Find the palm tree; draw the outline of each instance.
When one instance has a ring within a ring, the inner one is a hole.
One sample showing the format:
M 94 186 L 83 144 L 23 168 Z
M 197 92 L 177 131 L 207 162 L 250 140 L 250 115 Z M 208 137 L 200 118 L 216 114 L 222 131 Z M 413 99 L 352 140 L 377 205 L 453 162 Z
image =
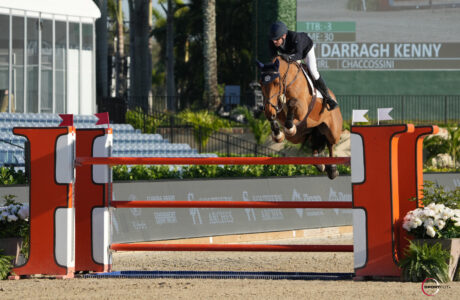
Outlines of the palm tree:
M 116 24 L 114 29 L 116 37 L 116 44 L 114 45 L 115 59 L 115 68 L 116 72 L 115 76 L 116 80 L 115 82 L 116 86 L 115 85 L 116 96 L 119 97 L 124 94 L 126 88 L 124 74 L 124 65 L 123 60 L 125 59 L 124 46 L 124 20 L 122 6 L 122 0 L 108 0 L 108 8 L 111 18 L 115 20 Z
M 96 92 L 98 101 L 109 96 L 109 91 L 108 66 L 107 59 L 108 55 L 107 30 L 107 0 L 93 0 L 99 8 L 101 12 L 101 16 L 96 22 L 95 30 L 96 32 Z
M 128 0 L 130 16 L 130 97 L 146 111 L 148 108 L 148 98 L 151 87 L 152 68 L 151 59 L 149 48 L 150 28 L 149 28 L 151 12 L 151 0 Z
M 220 105 L 220 100 L 218 96 L 217 71 L 217 60 L 216 37 L 216 4 L 215 0 L 203 0 L 203 21 L 204 25 L 203 32 L 203 46 L 204 68 L 204 96 L 208 106 L 210 109 L 217 110 Z

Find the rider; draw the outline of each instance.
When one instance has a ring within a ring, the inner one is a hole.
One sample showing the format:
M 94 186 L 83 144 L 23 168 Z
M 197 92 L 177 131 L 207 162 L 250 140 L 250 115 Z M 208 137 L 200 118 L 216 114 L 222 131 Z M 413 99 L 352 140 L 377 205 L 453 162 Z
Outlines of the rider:
M 325 101 L 329 106 L 329 110 L 334 109 L 338 104 L 331 97 L 324 81 L 318 72 L 313 42 L 306 32 L 296 32 L 288 30 L 286 25 L 282 21 L 277 21 L 270 26 L 270 39 L 269 44 L 270 54 L 272 58 L 276 57 L 278 55 L 282 56 L 285 61 L 295 61 L 303 59 L 307 65 L 311 75 L 313 76 L 313 81 L 314 87 L 320 91 Z

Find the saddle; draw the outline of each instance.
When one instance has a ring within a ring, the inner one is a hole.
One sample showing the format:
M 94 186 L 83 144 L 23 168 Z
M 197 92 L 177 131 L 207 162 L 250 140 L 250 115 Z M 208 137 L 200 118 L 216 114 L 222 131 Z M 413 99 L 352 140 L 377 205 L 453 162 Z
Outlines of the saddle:
M 326 104 L 320 91 L 314 87 L 313 81 L 313 77 L 305 63 L 299 63 L 299 64 L 304 75 L 307 81 L 307 85 L 312 96 L 312 100 L 308 108 L 308 110 L 307 114 L 305 118 L 306 119 L 309 117 L 315 120 L 315 121 L 319 120 L 320 115 L 324 110 L 326 108 Z M 317 98 L 321 98 L 321 102 L 316 102 Z

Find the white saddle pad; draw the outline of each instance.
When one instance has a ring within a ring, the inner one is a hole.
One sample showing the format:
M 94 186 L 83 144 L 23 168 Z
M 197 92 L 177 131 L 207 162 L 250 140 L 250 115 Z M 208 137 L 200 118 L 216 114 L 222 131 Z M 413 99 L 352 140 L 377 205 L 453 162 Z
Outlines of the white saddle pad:
M 316 89 L 315 88 L 312 82 L 312 80 L 307 73 L 303 67 L 301 68 L 303 72 L 303 73 L 306 78 L 308 83 L 311 88 L 311 90 L 316 90 L 317 96 L 317 98 L 323 98 L 323 97 L 320 91 Z

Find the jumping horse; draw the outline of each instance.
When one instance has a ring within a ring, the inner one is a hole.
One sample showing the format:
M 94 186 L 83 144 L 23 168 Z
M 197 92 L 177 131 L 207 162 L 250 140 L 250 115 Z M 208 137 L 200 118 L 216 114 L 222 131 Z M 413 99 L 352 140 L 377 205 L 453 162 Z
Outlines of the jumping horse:
M 270 63 L 266 64 L 256 61 L 261 72 L 261 82 L 264 99 L 264 110 L 266 118 L 270 121 L 273 140 L 278 143 L 283 142 L 285 138 L 295 144 L 309 145 L 313 152 L 313 156 L 318 156 L 327 145 L 329 157 L 333 157 L 333 146 L 339 142 L 342 131 L 342 115 L 339 107 L 329 110 L 303 72 L 306 68 L 302 67 L 298 62 L 292 61 L 287 62 L 279 56 Z M 334 179 L 338 174 L 336 165 L 319 165 L 317 170 L 326 171 L 329 179 Z M 280 128 L 278 122 L 284 127 L 284 133 Z M 335 95 L 330 91 L 331 96 L 335 101 Z

